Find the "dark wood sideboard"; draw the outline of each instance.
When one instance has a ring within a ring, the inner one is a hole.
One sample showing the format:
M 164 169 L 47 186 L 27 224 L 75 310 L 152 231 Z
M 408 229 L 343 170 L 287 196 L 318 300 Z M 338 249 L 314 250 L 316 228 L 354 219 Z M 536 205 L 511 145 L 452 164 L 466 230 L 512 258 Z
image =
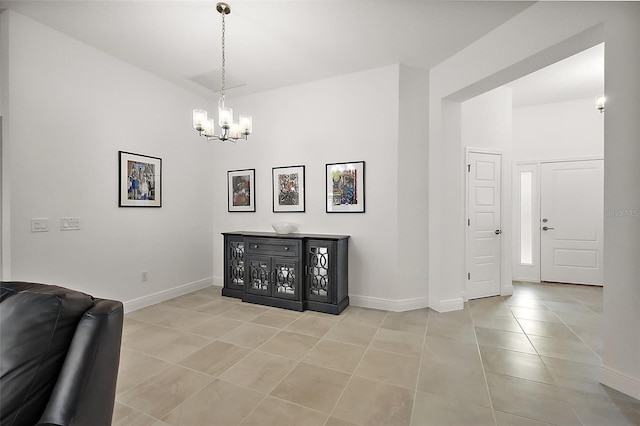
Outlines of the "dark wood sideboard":
M 349 236 L 341 235 L 307 234 L 290 234 L 282 235 L 266 232 L 248 232 L 238 231 L 224 233 L 224 284 L 221 295 L 243 299 L 243 301 L 299 311 L 310 310 L 339 315 L 349 304 L 348 289 L 348 248 Z

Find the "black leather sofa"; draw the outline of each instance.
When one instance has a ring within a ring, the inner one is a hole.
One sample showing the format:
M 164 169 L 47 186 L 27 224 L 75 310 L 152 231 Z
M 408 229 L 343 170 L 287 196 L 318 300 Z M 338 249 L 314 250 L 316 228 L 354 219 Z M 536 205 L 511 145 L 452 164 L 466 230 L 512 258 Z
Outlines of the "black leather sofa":
M 87 294 L 56 286 L 22 282 L 1 282 L 0 287 L 0 426 L 45 425 L 110 425 L 113 412 L 123 324 L 123 304 L 118 301 L 94 298 Z

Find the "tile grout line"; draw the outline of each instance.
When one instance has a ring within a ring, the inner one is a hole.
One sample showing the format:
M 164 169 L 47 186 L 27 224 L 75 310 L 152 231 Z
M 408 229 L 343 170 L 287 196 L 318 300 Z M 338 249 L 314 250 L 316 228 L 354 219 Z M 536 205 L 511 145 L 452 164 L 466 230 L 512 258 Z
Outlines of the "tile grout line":
M 212 381 L 200 389 L 195 392 L 163 416 L 163 418 L 167 416 L 172 412 L 176 410 L 181 406 L 200 392 L 205 388 L 216 381 L 216 380 L 220 380 L 226 383 L 231 383 L 221 378 L 220 377 L 208 374 L 201 371 L 195 370 L 189 367 L 179 364 L 179 362 L 187 358 L 194 353 L 187 355 L 177 362 L 161 360 L 162 361 L 167 362 L 171 364 L 176 367 L 183 368 L 196 373 L 208 376 Z M 206 345 L 202 348 L 199 349 L 194 352 L 195 353 L 207 346 L 217 341 L 219 342 L 226 343 L 234 345 L 233 343 L 225 342 L 223 340 L 219 340 L 219 338 L 230 332 L 236 328 L 230 330 L 214 339 L 195 333 L 185 332 L 191 334 L 192 334 L 212 341 Z M 258 348 L 249 348 L 241 345 L 235 345 L 247 349 L 251 350 L 243 356 L 239 358 L 230 366 L 225 371 L 232 367 L 246 358 Z M 155 374 L 137 384 L 136 386 L 145 382 L 156 376 L 161 373 L 159 372 Z M 261 324 L 254 324 L 247 320 L 233 319 L 244 323 L 244 325 L 250 324 L 257 325 Z M 229 318 L 219 315 L 221 314 L 217 314 L 210 317 L 218 317 L 223 318 L 232 319 L 234 318 Z M 254 409 L 264 401 L 268 395 L 268 393 L 254 408 Z M 162 419 L 158 419 L 152 415 L 143 413 L 144 414 L 149 416 L 155 419 L 162 421 Z M 232 383 L 230 384 L 241 387 L 245 389 L 251 390 L 251 389 Z M 146 354 L 127 347 L 127 349 L 133 350 L 139 353 L 150 356 Z M 256 318 L 260 316 L 269 311 L 268 309 L 266 312 L 259 314 Z M 274 337 L 277 333 L 267 339 L 267 341 Z M 168 368 L 161 370 L 165 371 L 171 367 L 166 367 Z M 159 325 L 154 323 L 149 323 L 153 325 Z M 164 326 L 161 327 L 172 329 L 171 328 Z M 267 342 L 265 341 L 259 346 Z M 263 327 L 269 327 L 268 325 Z M 241 421 L 244 420 L 245 416 Z M 273 326 L 269 328 L 274 328 Z
M 493 405 L 493 400 L 491 392 L 489 387 L 487 378 L 486 373 L 485 366 L 480 349 L 479 341 L 478 341 L 473 313 L 471 307 L 471 303 L 467 302 L 471 323 L 473 330 L 474 337 L 479 358 L 480 358 L 485 387 L 489 398 L 490 407 L 495 425 L 498 424 L 494 406 Z
M 323 415 L 327 415 L 327 413 L 299 404 L 295 402 L 291 401 L 272 395 L 271 394 L 289 375 L 292 371 L 300 365 L 309 352 L 311 352 L 314 348 L 318 346 L 328 333 L 341 322 L 344 320 L 338 319 L 323 335 L 319 337 L 310 334 L 302 333 L 298 331 L 291 331 L 284 328 L 280 329 L 280 331 L 267 340 L 253 350 L 254 351 L 259 351 L 259 348 L 270 340 L 277 336 L 280 332 L 285 331 L 289 333 L 293 333 L 318 338 L 318 341 L 306 351 L 304 355 L 298 360 L 296 360 L 275 354 L 271 354 L 295 361 L 296 363 L 283 377 L 280 381 L 277 382 L 269 392 L 265 394 L 264 398 L 240 421 L 240 423 L 250 416 L 256 409 L 259 406 L 269 397 L 271 397 L 282 401 L 288 403 L 307 409 L 317 412 Z M 335 408 L 340 398 L 340 396 L 332 409 L 331 413 L 328 414 L 327 421 L 331 418 L 331 414 Z M 286 327 L 290 327 L 289 326 L 304 316 L 301 315 L 286 326 Z M 343 371 L 331 369 L 332 371 L 336 371 L 344 374 L 348 374 Z M 322 316 L 317 317 L 322 319 Z M 343 341 L 338 343 L 344 343 Z M 314 315 L 308 315 L 311 316 L 316 316 Z
M 334 415 L 335 410 L 352 380 L 355 375 L 355 372 L 362 361 L 362 360 L 371 347 L 372 342 L 374 341 L 379 332 L 382 325 L 388 314 L 388 311 L 385 311 L 385 314 L 377 328 L 375 333 L 372 337 L 364 351 L 354 370 L 342 391 L 338 397 L 325 423 L 325 426 L 331 417 L 335 417 L 355 424 L 358 424 L 349 420 L 343 419 Z M 359 426 L 367 426 L 365 425 L 358 425 Z
M 417 373 L 416 382 L 414 389 L 414 396 L 410 418 L 410 425 L 413 425 L 413 421 L 415 412 L 417 395 L 418 395 L 418 389 L 420 380 L 420 376 L 424 357 L 424 352 L 426 344 L 426 338 L 429 327 L 429 323 L 431 319 L 432 309 L 427 307 L 428 311 L 427 320 L 425 325 L 425 329 L 423 335 L 423 340 L 421 348 L 420 361 L 418 365 L 418 369 Z
M 156 421 L 162 421 L 162 420 L 150 414 L 144 412 L 140 410 L 125 403 L 119 401 L 115 401 L 117 402 L 121 405 L 126 407 L 146 417 L 150 417 L 152 419 Z M 113 423 L 114 426 L 118 426 L 118 423 Z M 114 406 L 114 414 L 115 412 L 115 404 Z
M 593 352 L 593 350 L 585 343 L 580 338 L 561 317 L 556 314 L 546 302 L 544 299 L 540 299 L 544 305 L 556 315 L 563 325 L 569 329 L 579 340 Z M 568 402 L 569 401 L 563 400 L 571 409 L 573 413 L 581 424 L 584 426 L 586 426 L 584 422 L 578 413 L 573 405 Z M 554 383 L 558 390 L 562 389 L 557 382 L 557 381 L 553 374 L 549 370 L 549 373 Z M 548 369 L 547 364 L 544 360 L 542 355 L 539 354 L 538 349 L 534 347 L 534 348 L 538 354 L 544 366 Z M 576 300 L 575 299 L 572 295 L 572 299 Z M 548 358 L 553 358 L 552 356 Z M 533 345 L 533 342 L 530 343 Z
M 522 329 L 529 342 L 534 349 L 537 355 L 552 379 L 555 386 L 559 392 L 561 388 L 557 383 L 556 379 L 552 373 L 549 370 L 546 363 L 544 361 L 543 357 L 529 337 L 529 333 L 527 333 L 525 329 L 520 322 L 520 318 L 517 318 L 511 309 L 511 306 L 509 306 L 510 311 Z M 562 319 L 555 314 L 546 304 L 544 300 L 540 298 L 536 295 L 535 300 L 540 301 L 551 312 L 560 320 L 563 325 L 567 326 Z M 584 425 L 583 421 L 581 419 L 578 415 L 575 409 L 572 405 L 565 401 L 565 402 L 571 409 L 571 410 L 581 424 Z M 541 420 L 533 419 L 532 420 L 539 421 Z M 545 320 L 540 322 L 546 322 Z M 544 337 L 543 335 L 538 337 Z M 527 378 L 522 380 L 528 380 Z
M 259 406 L 261 406 L 270 395 L 271 397 L 271 392 L 277 388 L 292 371 L 300 365 L 304 356 L 299 360 L 292 360 L 296 362 L 292 367 L 275 385 L 269 392 L 264 394 L 264 396 L 244 417 L 239 421 L 238 425 L 240 425 L 243 421 L 251 416 Z M 283 331 L 285 331 L 285 328 L 283 328 L 257 347 L 251 350 L 247 356 L 252 353 L 259 350 L 257 349 L 265 344 Z M 290 326 L 297 321 L 304 317 L 301 314 L 300 316 L 287 325 L 286 327 Z M 297 404 L 291 401 L 289 401 L 273 396 L 272 397 L 295 405 L 302 406 L 299 404 Z M 320 338 L 307 352 L 311 351 L 321 340 Z M 237 362 L 224 371 L 226 372 L 230 368 L 237 364 Z M 336 325 L 334 324 L 331 328 L 332 328 Z M 316 335 L 311 337 L 317 337 Z M 298 334 L 303 334 L 302 332 Z M 303 408 L 308 408 L 307 406 Z M 247 357 L 245 356 L 243 359 Z
M 563 325 L 569 329 L 578 339 L 578 340 L 586 346 L 591 352 L 599 358 L 602 363 L 602 357 L 596 352 L 592 349 L 590 345 L 585 342 L 572 328 L 572 325 L 571 325 L 567 323 L 558 315 L 556 313 L 552 308 L 547 305 L 546 304 L 547 300 L 546 302 L 543 298 L 542 303 L 551 311 L 556 315 Z M 580 303 L 575 297 L 571 296 L 575 302 L 577 302 L 580 306 L 581 304 Z

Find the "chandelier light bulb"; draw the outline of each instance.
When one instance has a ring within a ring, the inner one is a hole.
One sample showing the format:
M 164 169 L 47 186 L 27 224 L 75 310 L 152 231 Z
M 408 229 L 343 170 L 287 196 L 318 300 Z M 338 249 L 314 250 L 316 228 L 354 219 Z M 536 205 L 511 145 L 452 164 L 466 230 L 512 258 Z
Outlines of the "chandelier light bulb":
M 204 130 L 206 121 L 207 121 L 207 111 L 202 109 L 194 109 L 193 112 L 193 126 L 196 131 L 201 132 Z
M 252 133 L 252 117 L 249 115 L 239 115 L 239 124 L 241 132 L 244 135 L 248 135 Z
M 205 137 L 213 137 L 215 134 L 214 118 L 208 118 L 205 123 L 205 126 L 203 132 L 202 132 Z
M 241 135 L 241 131 L 239 123 L 232 123 L 229 134 L 230 139 L 240 139 Z
M 232 108 L 228 107 L 221 106 L 218 110 L 219 111 L 218 122 L 219 127 L 223 129 L 229 129 L 233 121 L 233 112 Z

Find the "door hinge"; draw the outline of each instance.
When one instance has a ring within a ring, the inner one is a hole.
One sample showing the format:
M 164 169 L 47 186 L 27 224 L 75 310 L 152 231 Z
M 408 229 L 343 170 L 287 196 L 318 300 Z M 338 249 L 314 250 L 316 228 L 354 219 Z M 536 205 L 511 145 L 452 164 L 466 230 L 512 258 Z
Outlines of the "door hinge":
M 470 219 L 468 219 L 468 226 L 470 226 Z
M 468 273 L 468 280 L 470 280 L 470 273 Z
M 469 172 L 470 172 L 471 166 L 471 164 L 469 164 L 467 165 L 468 171 Z

